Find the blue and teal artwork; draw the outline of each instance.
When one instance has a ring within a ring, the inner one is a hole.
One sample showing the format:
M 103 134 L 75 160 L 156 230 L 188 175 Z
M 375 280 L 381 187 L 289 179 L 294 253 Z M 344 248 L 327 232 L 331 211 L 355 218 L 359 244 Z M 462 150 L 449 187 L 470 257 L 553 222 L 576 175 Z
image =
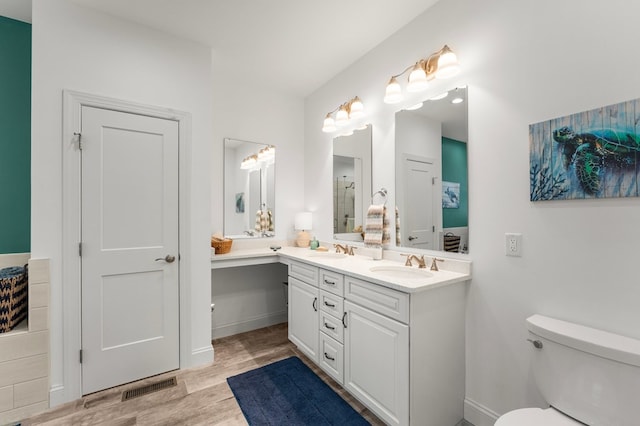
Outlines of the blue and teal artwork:
M 636 99 L 534 124 L 529 126 L 530 153 L 530 201 L 569 199 L 635 197 L 639 196 L 638 179 L 640 168 L 640 138 L 638 124 L 640 120 L 640 99 Z

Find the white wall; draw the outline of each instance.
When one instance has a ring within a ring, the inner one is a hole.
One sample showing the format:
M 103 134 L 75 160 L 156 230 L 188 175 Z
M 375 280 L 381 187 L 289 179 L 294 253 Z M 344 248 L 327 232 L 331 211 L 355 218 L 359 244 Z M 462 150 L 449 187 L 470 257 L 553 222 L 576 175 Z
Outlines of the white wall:
M 464 72 L 453 80 L 435 82 L 425 98 L 458 83 L 469 83 L 469 182 L 473 277 L 468 297 L 467 320 L 467 367 L 466 394 L 469 404 L 500 414 L 521 406 L 543 405 L 529 372 L 530 345 L 526 341 L 525 318 L 536 312 L 640 338 L 638 301 L 640 297 L 636 266 L 640 231 L 637 221 L 640 204 L 639 198 L 561 201 L 537 203 L 529 202 L 528 124 L 640 97 L 640 57 L 636 54 L 638 3 L 619 0 L 513 2 L 508 0 L 445 0 L 436 5 L 322 87 L 306 100 L 305 125 L 305 203 L 319 207 L 323 219 L 316 233 L 319 238 L 331 237 L 331 136 L 320 131 L 325 113 L 356 94 L 363 100 L 373 129 L 374 161 L 374 187 L 393 188 L 393 111 L 417 101 L 415 97 L 396 107 L 381 103 L 388 77 L 447 43 L 457 52 Z M 504 232 L 523 233 L 523 258 L 504 256 Z M 490 424 L 490 416 L 476 415 L 476 425 Z
M 211 209 L 211 232 L 223 232 L 223 138 L 232 138 L 276 146 L 275 183 L 275 201 L 276 239 L 293 239 L 295 235 L 293 227 L 295 212 L 303 211 L 304 171 L 303 167 L 304 145 L 303 140 L 304 102 L 298 97 L 260 87 L 254 82 L 239 78 L 234 72 L 238 66 L 255 67 L 256 73 L 260 73 L 260 64 L 236 64 L 222 54 L 214 52 L 213 59 L 214 88 L 213 103 L 213 123 L 214 129 L 212 142 L 213 150 L 211 176 L 212 186 Z
M 32 205 L 31 244 L 33 257 L 51 258 L 51 374 L 52 406 L 78 396 L 64 393 L 63 375 L 65 335 L 63 325 L 64 293 L 61 273 L 62 257 L 62 193 L 70 188 L 62 188 L 62 90 L 69 89 L 145 104 L 161 106 L 189 112 L 192 116 L 190 166 L 188 175 L 191 204 L 188 208 L 191 227 L 189 236 L 191 257 L 185 262 L 191 276 L 189 302 L 191 319 L 190 346 L 193 359 L 181 360 L 187 367 L 200 358 L 196 354 L 210 352 L 210 265 L 209 261 L 210 191 L 209 171 L 211 154 L 212 114 L 211 50 L 204 46 L 182 40 L 86 9 L 68 0 L 33 0 L 33 99 L 32 122 Z

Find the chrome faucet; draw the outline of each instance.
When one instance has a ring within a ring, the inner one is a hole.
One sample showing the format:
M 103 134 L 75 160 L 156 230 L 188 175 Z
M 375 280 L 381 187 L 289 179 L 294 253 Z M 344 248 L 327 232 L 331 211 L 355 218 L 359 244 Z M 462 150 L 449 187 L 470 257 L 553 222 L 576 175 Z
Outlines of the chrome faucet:
M 419 269 L 420 268 L 426 268 L 426 262 L 425 264 L 424 254 L 419 257 L 415 256 L 417 255 L 409 254 L 402 254 L 402 256 L 406 256 L 407 258 L 405 265 L 411 267 L 412 265 L 412 260 L 413 260 L 417 261 Z
M 349 249 L 349 246 L 347 245 L 343 246 L 339 244 L 334 244 L 336 254 L 337 253 L 343 253 L 347 254 Z
M 439 270 L 437 264 L 438 261 L 442 262 L 446 261 L 444 259 L 440 259 L 435 257 L 433 257 L 430 269 L 432 271 L 437 271 Z

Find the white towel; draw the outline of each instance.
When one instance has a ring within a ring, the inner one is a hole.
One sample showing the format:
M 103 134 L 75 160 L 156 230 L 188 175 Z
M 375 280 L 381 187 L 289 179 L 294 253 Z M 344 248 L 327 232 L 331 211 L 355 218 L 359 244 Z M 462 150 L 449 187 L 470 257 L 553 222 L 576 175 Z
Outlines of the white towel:
M 389 231 L 389 222 L 386 213 L 386 208 L 384 204 L 379 205 L 371 205 L 368 209 L 365 224 L 365 234 L 364 241 L 365 247 L 377 248 L 389 243 L 390 238 Z

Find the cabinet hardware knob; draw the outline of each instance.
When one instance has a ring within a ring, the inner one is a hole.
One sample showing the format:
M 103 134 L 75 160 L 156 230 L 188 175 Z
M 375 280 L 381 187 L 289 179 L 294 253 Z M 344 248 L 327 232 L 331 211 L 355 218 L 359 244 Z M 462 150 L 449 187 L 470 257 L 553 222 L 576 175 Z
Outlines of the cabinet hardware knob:
M 324 301 L 324 305 L 328 307 L 334 308 L 337 306 L 334 304 L 332 304 L 326 301 Z
M 334 286 L 337 284 L 334 282 L 330 281 L 326 279 L 324 279 L 324 283 L 328 285 L 332 285 Z
M 317 311 L 317 302 L 318 298 L 316 297 L 315 297 L 313 302 L 312 304 L 314 311 L 318 312 Z
M 324 355 L 326 359 L 333 361 L 335 361 L 335 359 L 336 358 L 332 357 L 325 352 L 324 351 Z
M 543 344 L 542 341 L 538 340 L 527 339 L 527 341 L 531 342 L 536 349 L 541 349 L 543 348 Z
M 327 328 L 331 330 L 335 330 L 335 327 L 332 326 L 325 322 L 324 325 Z
M 346 321 L 345 322 L 346 318 L 347 312 L 345 312 L 343 313 L 342 322 L 343 326 L 346 330 L 347 326 Z

